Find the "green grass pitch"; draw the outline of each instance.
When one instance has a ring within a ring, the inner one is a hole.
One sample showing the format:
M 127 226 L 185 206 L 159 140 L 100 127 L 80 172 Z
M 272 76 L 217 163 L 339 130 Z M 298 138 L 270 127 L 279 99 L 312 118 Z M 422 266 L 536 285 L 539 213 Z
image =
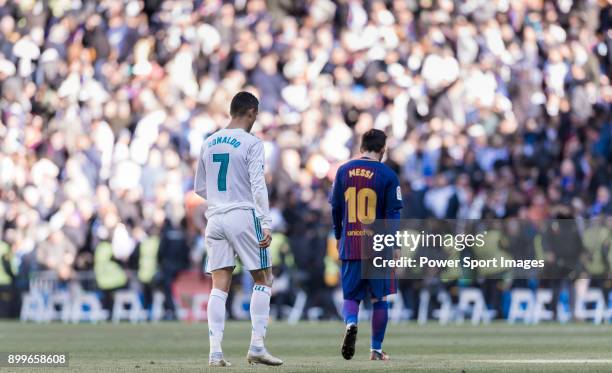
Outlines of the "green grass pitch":
M 403 372 L 407 371 L 436 372 L 542 372 L 579 371 L 612 372 L 612 325 L 595 326 L 586 324 L 546 324 L 534 326 L 514 325 L 499 323 L 483 326 L 473 326 L 469 324 L 442 326 L 432 323 L 421 327 L 413 323 L 388 326 L 384 348 L 391 356 L 391 362 L 372 362 L 368 360 L 370 331 L 369 323 L 361 323 L 356 356 L 350 361 L 344 361 L 338 352 L 344 326 L 339 322 L 301 323 L 296 326 L 277 321 L 270 325 L 266 342 L 270 351 L 285 360 L 285 365 L 279 368 L 251 367 L 244 361 L 250 334 L 250 324 L 246 322 L 227 322 L 223 349 L 226 356 L 234 365 L 226 371 L 254 370 L 289 371 L 293 372 L 332 371 L 344 372 L 367 371 Z M 71 325 L 57 324 L 40 325 L 11 322 L 0 322 L 0 352 L 68 352 L 70 356 L 70 368 L 0 368 L 0 372 L 112 372 L 199 372 L 207 370 L 208 341 L 206 324 L 187 324 L 183 323 Z

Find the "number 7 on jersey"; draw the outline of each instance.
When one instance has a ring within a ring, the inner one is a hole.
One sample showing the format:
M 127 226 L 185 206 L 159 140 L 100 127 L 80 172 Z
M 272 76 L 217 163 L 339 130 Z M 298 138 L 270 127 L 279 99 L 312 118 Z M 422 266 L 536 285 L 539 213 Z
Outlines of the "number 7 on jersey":
M 227 174 L 230 157 L 229 159 L 229 153 L 218 153 L 213 155 L 213 162 L 219 162 L 220 166 L 218 176 L 218 191 L 227 191 Z

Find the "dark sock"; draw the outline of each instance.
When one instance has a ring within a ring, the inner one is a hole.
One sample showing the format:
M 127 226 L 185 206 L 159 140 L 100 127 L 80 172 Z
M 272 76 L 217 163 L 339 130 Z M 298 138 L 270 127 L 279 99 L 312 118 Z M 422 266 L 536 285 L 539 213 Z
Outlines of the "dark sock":
M 373 304 L 373 313 L 371 322 L 372 324 L 372 330 L 371 349 L 378 350 L 382 349 L 382 344 L 384 337 L 388 320 L 388 305 L 387 301 L 379 301 Z
M 349 300 L 345 299 L 343 306 L 343 314 L 345 322 L 347 325 L 352 323 L 357 325 L 358 319 L 359 305 L 359 301 L 353 300 Z

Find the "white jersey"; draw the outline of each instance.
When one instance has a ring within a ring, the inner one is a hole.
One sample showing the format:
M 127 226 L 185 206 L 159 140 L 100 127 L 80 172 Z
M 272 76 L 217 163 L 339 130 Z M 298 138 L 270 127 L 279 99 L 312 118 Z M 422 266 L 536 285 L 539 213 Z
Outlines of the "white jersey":
M 242 129 L 222 129 L 209 136 L 202 146 L 195 177 L 195 192 L 208 201 L 208 207 L 206 217 L 209 218 L 215 214 L 224 213 L 236 209 L 253 209 L 261 223 L 262 229 L 270 229 L 271 221 L 269 211 L 268 194 L 264 176 L 264 155 L 263 144 L 261 140 Z

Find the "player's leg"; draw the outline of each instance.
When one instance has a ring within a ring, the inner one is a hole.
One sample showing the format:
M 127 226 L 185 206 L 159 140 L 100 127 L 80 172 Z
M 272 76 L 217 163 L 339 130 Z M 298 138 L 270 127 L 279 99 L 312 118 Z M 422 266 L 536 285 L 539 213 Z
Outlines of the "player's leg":
M 343 315 L 346 327 L 341 349 L 341 353 L 344 358 L 348 360 L 354 356 L 355 352 L 355 348 L 358 330 L 358 316 L 360 300 L 365 296 L 365 290 L 361 276 L 361 270 L 360 261 L 342 261 L 342 275 L 341 280 L 343 292 Z
M 212 288 L 207 307 L 207 315 L 209 331 L 210 350 L 209 361 L 209 366 L 230 366 L 231 364 L 224 359 L 221 345 L 223 337 L 226 315 L 226 303 L 231 282 L 233 269 L 235 265 L 234 255 L 218 224 L 218 217 L 212 217 L 208 222 L 206 233 L 206 240 L 207 254 L 206 271 L 212 274 Z
M 228 268 L 222 268 L 212 271 L 213 287 L 211 291 L 207 307 L 207 315 L 209 330 L 210 351 L 209 360 L 209 365 L 214 366 L 231 366 L 224 358 L 221 345 L 222 344 L 226 314 L 226 304 L 232 277 L 233 267 Z
M 358 322 L 358 317 L 359 307 L 360 301 L 352 299 L 344 299 L 343 306 L 343 314 L 344 320 L 346 325 L 352 325 L 352 324 L 356 325 Z
M 231 213 L 234 223 L 231 227 L 226 224 L 234 251 L 238 254 L 245 269 L 250 271 L 254 281 L 250 305 L 250 313 L 252 324 L 251 342 L 247 355 L 247 361 L 252 364 L 281 365 L 283 361 L 273 356 L 265 349 L 264 342 L 269 321 L 271 290 L 273 278 L 271 268 L 271 261 L 268 248 L 259 248 L 259 242 L 263 237 L 260 224 L 253 211 L 249 210 L 236 210 Z M 247 224 L 236 224 L 235 221 L 241 221 Z
M 372 330 L 371 345 L 371 360 L 388 360 L 389 358 L 387 354 L 382 349 L 382 345 L 384 338 L 388 321 L 388 303 L 386 297 L 380 298 L 372 298 L 372 311 L 371 326 Z
M 250 304 L 250 313 L 252 324 L 252 332 L 251 336 L 250 349 L 264 347 L 264 340 L 268 324 L 270 309 L 271 288 L 272 282 L 272 276 L 270 268 L 252 271 L 251 272 L 254 281 Z
M 371 295 L 372 307 L 373 311 L 371 321 L 372 332 L 371 343 L 371 351 L 370 360 L 388 360 L 390 356 L 382 350 L 382 346 L 388 321 L 388 307 L 387 296 L 396 293 L 396 282 L 394 274 L 390 274 L 390 278 L 386 279 L 373 279 L 368 281 Z
M 251 341 L 247 355 L 247 361 L 252 364 L 258 363 L 275 366 L 283 364 L 282 360 L 275 357 L 268 352 L 264 345 L 264 340 L 268 326 L 270 310 L 270 304 L 272 280 L 272 272 L 270 267 L 263 269 L 251 271 L 254 282 L 250 305 L 250 313 L 252 325 Z

